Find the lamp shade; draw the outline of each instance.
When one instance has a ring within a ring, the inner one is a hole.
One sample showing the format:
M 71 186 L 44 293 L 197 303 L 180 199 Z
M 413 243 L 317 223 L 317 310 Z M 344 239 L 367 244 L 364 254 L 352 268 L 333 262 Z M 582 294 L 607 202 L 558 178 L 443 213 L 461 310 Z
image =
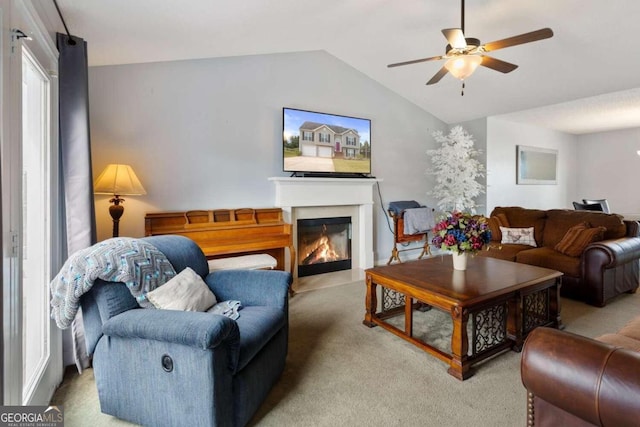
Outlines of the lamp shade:
M 453 76 L 461 80 L 465 79 L 472 75 L 473 73 L 482 62 L 482 57 L 475 55 L 461 55 L 452 58 L 447 61 L 444 66 Z
M 94 183 L 94 193 L 99 194 L 124 195 L 145 195 L 146 191 L 137 177 L 131 166 L 122 164 L 109 164 L 98 177 Z

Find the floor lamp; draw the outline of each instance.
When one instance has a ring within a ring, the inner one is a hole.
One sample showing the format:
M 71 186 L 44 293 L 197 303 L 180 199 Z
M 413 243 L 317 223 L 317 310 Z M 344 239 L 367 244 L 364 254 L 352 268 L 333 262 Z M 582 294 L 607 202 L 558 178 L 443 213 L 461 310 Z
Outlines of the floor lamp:
M 115 196 L 109 200 L 113 204 L 108 208 L 113 221 L 113 237 L 118 237 L 119 233 L 119 221 L 123 214 L 124 208 L 121 204 L 125 200 L 119 196 L 126 195 L 145 195 L 146 191 L 137 177 L 131 166 L 122 164 L 109 164 L 98 177 L 94 184 L 94 194 L 109 194 Z

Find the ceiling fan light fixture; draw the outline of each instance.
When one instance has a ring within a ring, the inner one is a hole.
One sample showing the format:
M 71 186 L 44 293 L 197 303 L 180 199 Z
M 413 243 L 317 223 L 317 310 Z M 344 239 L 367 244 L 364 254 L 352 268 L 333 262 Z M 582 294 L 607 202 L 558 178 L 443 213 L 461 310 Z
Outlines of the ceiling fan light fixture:
M 453 76 L 460 80 L 464 80 L 473 74 L 476 69 L 482 62 L 482 57 L 475 55 L 459 55 L 448 60 L 444 66 Z

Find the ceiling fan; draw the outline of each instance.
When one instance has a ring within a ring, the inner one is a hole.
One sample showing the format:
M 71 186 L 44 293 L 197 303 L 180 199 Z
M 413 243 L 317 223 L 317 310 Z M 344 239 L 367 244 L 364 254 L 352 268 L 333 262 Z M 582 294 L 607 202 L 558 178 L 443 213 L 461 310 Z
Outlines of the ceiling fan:
M 552 37 L 554 33 L 550 28 L 546 28 L 491 42 L 483 44 L 477 38 L 465 37 L 464 31 L 465 17 L 465 1 L 461 0 L 461 27 L 441 30 L 448 42 L 445 55 L 425 58 L 390 64 L 389 68 L 430 61 L 446 59 L 447 61 L 444 65 L 426 84 L 431 85 L 440 81 L 448 72 L 463 82 L 463 90 L 462 95 L 464 95 L 464 80 L 470 76 L 480 65 L 504 73 L 508 73 L 516 69 L 517 65 L 484 55 L 484 53 L 522 44 L 533 42 Z

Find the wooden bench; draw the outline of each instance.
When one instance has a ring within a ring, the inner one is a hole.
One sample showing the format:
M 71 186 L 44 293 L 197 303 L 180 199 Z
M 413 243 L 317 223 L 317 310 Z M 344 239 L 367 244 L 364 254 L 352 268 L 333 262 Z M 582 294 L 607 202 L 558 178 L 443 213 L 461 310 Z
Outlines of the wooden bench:
M 250 270 L 259 269 L 274 269 L 277 265 L 277 260 L 269 254 L 253 254 L 251 255 L 234 256 L 226 258 L 212 259 L 208 261 L 209 269 L 210 272 L 223 270 L 236 269 L 246 269 Z

